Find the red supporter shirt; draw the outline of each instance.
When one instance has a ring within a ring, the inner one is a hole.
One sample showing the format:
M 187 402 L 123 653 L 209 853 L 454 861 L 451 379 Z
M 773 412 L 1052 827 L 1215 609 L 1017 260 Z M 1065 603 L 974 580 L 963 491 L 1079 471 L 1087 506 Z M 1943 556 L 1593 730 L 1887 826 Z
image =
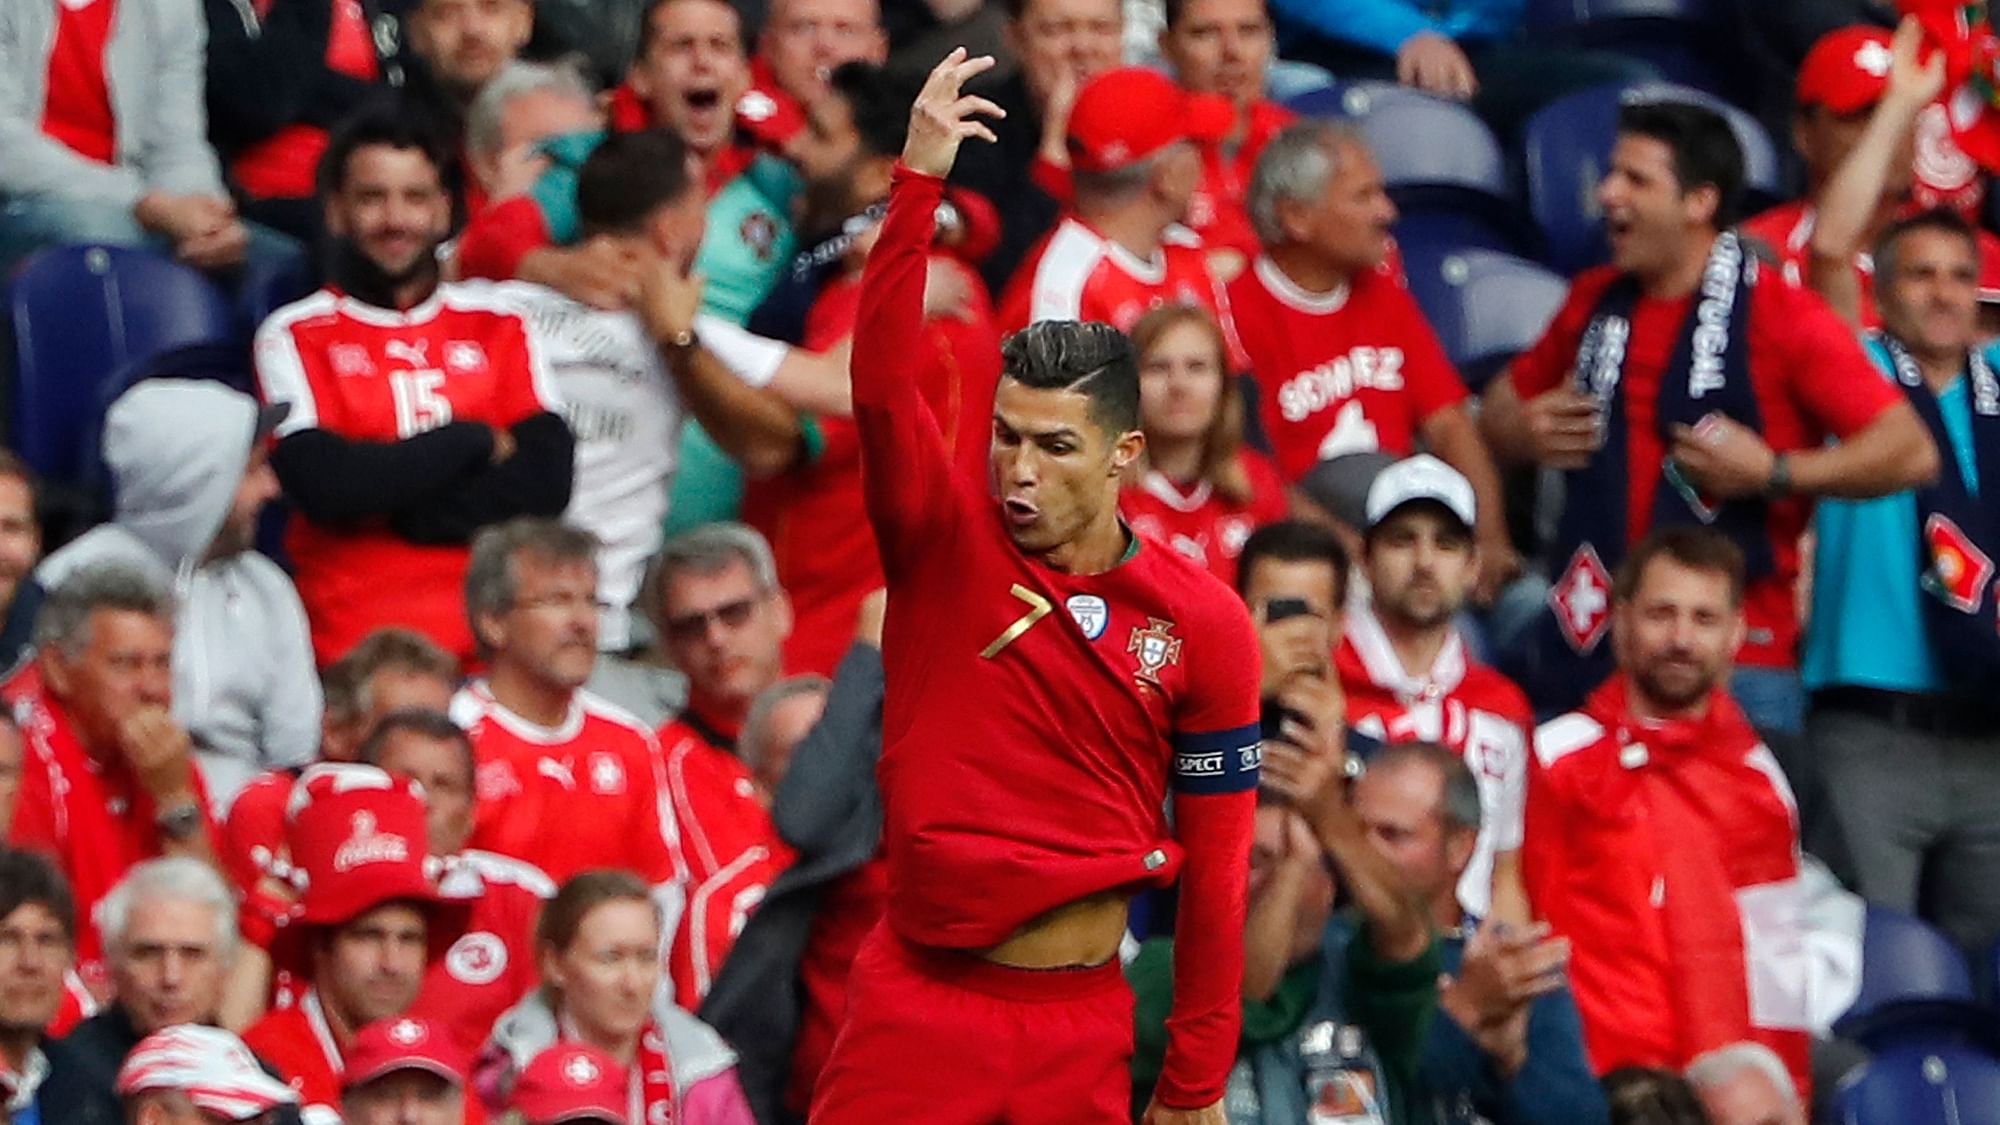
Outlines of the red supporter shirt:
M 504 287 L 481 282 L 443 283 L 431 298 L 405 312 L 370 306 L 328 287 L 271 315 L 256 334 L 256 369 L 265 400 L 292 404 L 277 432 L 280 439 L 316 427 L 352 441 L 391 442 L 410 438 L 456 420 L 504 428 L 557 407 L 554 385 L 524 318 L 509 304 Z M 337 659 L 370 632 L 388 625 L 415 628 L 466 662 L 475 654 L 461 594 L 469 547 L 410 543 L 375 520 L 353 528 L 332 528 L 294 517 L 286 537 L 296 585 L 307 612 L 316 656 L 322 665 Z
M 1251 486 L 1251 497 L 1242 503 L 1224 497 L 1205 479 L 1187 489 L 1156 470 L 1149 470 L 1122 490 L 1120 510 L 1136 533 L 1178 552 L 1209 571 L 1226 584 L 1234 584 L 1238 558 L 1250 533 L 1260 526 L 1285 518 L 1289 508 L 1285 487 L 1268 458 L 1245 449 L 1237 454 Z
M 1776 256 L 1785 280 L 1795 287 L 1807 287 L 1811 252 L 1811 241 L 1816 222 L 1816 207 L 1808 200 L 1803 199 L 1774 207 L 1743 223 L 1742 231 L 1760 241 Z M 2000 237 L 1980 228 L 1977 232 L 1980 255 L 1979 297 L 1983 301 L 2000 300 Z M 1880 319 L 1874 296 L 1874 266 L 1871 254 L 1864 253 L 1856 257 L 1855 269 L 1861 283 L 1861 319 L 1863 328 L 1873 330 L 1880 327 Z
M 1751 290 L 1749 365 L 1765 441 L 1777 452 L 1820 448 L 1829 435 L 1844 439 L 1871 423 L 1880 413 L 1904 399 L 1867 359 L 1855 335 L 1815 293 L 1783 284 L 1758 284 Z M 1651 528 L 1651 508 L 1665 452 L 1657 430 L 1656 409 L 1664 369 L 1688 314 L 1693 294 L 1672 301 L 1641 296 L 1632 314 L 1624 376 L 1617 391 L 1625 398 L 1629 457 L 1628 543 L 1636 542 Z M 1738 659 L 1743 665 L 1793 667 L 1799 629 L 1793 592 L 1799 571 L 1798 541 L 1810 518 L 1810 499 L 1790 496 L 1769 505 L 1775 572 L 1749 584 L 1744 602 L 1749 633 Z M 1579 342 L 1603 293 L 1618 275 L 1612 267 L 1597 267 L 1576 277 L 1566 301 L 1541 339 L 1512 363 L 1510 379 L 1523 401 L 1571 381 Z
M 116 123 L 109 92 L 104 58 L 115 14 L 116 0 L 88 0 L 82 4 L 58 0 L 46 0 L 56 9 L 57 23 L 47 63 L 42 132 L 84 157 L 102 163 L 113 163 L 116 147 Z
M 298 770 L 273 770 L 260 775 L 243 787 L 232 802 L 217 841 L 217 857 L 225 873 L 243 894 L 254 890 L 271 862 L 284 852 L 287 808 Z
M 1416 302 L 1392 274 L 1380 270 L 1361 273 L 1332 293 L 1314 294 L 1297 287 L 1269 258 L 1261 257 L 1228 287 L 1231 311 L 1258 388 L 1260 414 L 1282 477 L 1295 483 L 1318 462 L 1352 452 L 1380 451 L 1402 457 L 1414 452 L 1421 427 L 1434 413 L 1463 401 L 1468 393 Z
M 1248 127 L 1242 141 L 1229 149 L 1221 145 L 1202 145 L 1202 181 L 1189 203 L 1187 226 L 1200 236 L 1206 247 L 1237 250 L 1248 260 L 1260 254 L 1260 244 L 1246 210 L 1247 191 L 1258 157 L 1271 138 L 1296 119 L 1296 114 L 1276 103 L 1262 100 L 1250 105 Z
M 920 331 L 928 235 L 942 181 L 898 168 L 887 218 L 867 265 L 854 350 L 877 361 L 855 365 L 854 396 L 870 518 L 882 546 L 890 593 L 884 652 L 887 685 L 881 769 L 890 893 L 886 921 L 907 941 L 971 950 L 998 944 L 1039 914 L 1096 893 L 1181 881 L 1175 997 L 1159 1098 L 1170 1107 L 1201 1106 L 1219 1099 L 1239 1042 L 1245 873 L 1258 764 L 1258 647 L 1245 610 L 1230 589 L 1175 553 L 1141 545 L 1106 573 L 1075 575 L 1050 571 L 1022 553 L 1006 534 L 990 493 L 954 472 L 936 419 L 916 389 L 910 340 Z M 1170 781 L 1175 789 L 1173 830 L 1164 816 Z
M 273 1009 L 242 1032 L 244 1043 L 262 1060 L 270 1065 L 299 1094 L 301 1110 L 309 1113 L 316 1107 L 324 1107 L 338 1118 L 341 1106 L 340 1079 L 344 1065 L 343 1052 L 326 1017 L 316 989 L 308 989 L 294 1005 Z
M 1712 693 L 1705 718 L 1664 722 L 1640 721 L 1627 711 L 1623 677 L 1613 677 L 1581 709 L 1551 720 L 1536 731 L 1522 862 L 1534 910 L 1572 944 L 1568 973 L 1591 1065 L 1599 1073 L 1628 1063 L 1680 1070 L 1704 1051 L 1742 1040 L 1759 1040 L 1780 1054 L 1809 1102 L 1805 933 L 1796 814 L 1791 792 L 1774 757 L 1724 692 Z
M 98 902 L 138 863 L 165 854 L 155 822 L 159 811 L 121 759 L 102 763 L 83 748 L 63 707 L 40 686 L 27 689 L 14 708 L 23 743 L 20 791 L 8 838 L 11 846 L 48 855 L 65 875 L 73 896 L 78 924 L 77 964 L 85 981 L 102 979 L 103 946 L 93 913 Z M 191 777 L 211 841 L 218 836 L 208 816 L 208 798 L 198 770 Z
M 1066 217 L 1032 249 L 1002 295 L 1000 326 L 1010 332 L 1043 320 L 1103 321 L 1127 333 L 1146 312 L 1168 303 L 1204 307 L 1219 320 L 1231 342 L 1232 366 L 1240 369 L 1246 364 L 1229 329 L 1229 304 L 1207 268 L 1207 253 L 1198 238 L 1183 228 L 1170 229 L 1153 260 L 1143 260 L 1113 240 L 1103 237 L 1075 216 Z
M 468 850 L 447 858 L 437 887 L 447 902 L 432 911 L 432 956 L 420 993 L 407 1014 L 436 1021 L 447 1028 L 468 1059 L 483 1047 L 498 1019 L 540 981 L 534 933 L 543 901 L 555 894 L 556 886 L 541 870 L 528 863 L 482 851 Z
M 1528 758 L 1534 725 L 1532 709 L 1521 690 L 1503 675 L 1472 660 L 1456 630 L 1451 634 L 1430 669 L 1420 673 L 1407 672 L 1372 609 L 1365 603 L 1349 606 L 1335 662 L 1351 728 L 1388 744 L 1422 741 L 1442 744 L 1463 756 L 1479 788 L 1483 816 L 1475 852 L 1456 889 L 1462 908 L 1476 918 L 1490 913 L 1495 854 L 1516 852 L 1522 844 Z
M 317 166 L 329 142 L 330 132 L 319 125 L 289 124 L 245 150 L 234 161 L 231 169 L 237 182 L 251 198 L 308 198 L 314 195 Z M 374 82 L 380 77 L 379 62 L 366 14 L 360 0 L 324 0 L 330 4 L 328 38 L 323 62 L 327 71 L 359 81 Z M 267 17 L 273 0 L 255 0 L 259 18 Z
M 868 522 L 862 492 L 859 437 L 851 418 L 822 417 L 818 421 L 824 443 L 817 458 L 783 474 L 747 482 L 742 519 L 764 534 L 773 549 L 779 580 L 794 608 L 794 627 L 785 644 L 784 667 L 793 672 L 831 675 L 854 639 L 860 602 L 883 584 L 878 548 Z M 923 363 L 917 378 L 920 390 L 943 428 L 952 458 L 961 471 L 985 480 L 994 388 L 999 378 L 998 333 L 979 277 L 953 256 L 932 255 L 933 266 L 961 272 L 974 294 L 969 320 L 943 316 L 926 319 L 915 349 Z M 804 343 L 811 350 L 826 350 L 852 334 L 860 289 L 858 275 L 837 280 L 822 291 L 808 318 Z
M 736 939 L 770 885 L 791 863 L 795 854 L 780 838 L 768 811 L 758 799 L 751 773 L 731 751 L 709 744 L 694 727 L 677 720 L 659 731 L 659 743 L 664 749 L 664 773 L 688 875 L 685 912 L 670 949 L 668 966 L 674 981 L 676 1003 L 690 1010 L 697 1009 Z
M 555 729 L 541 728 L 497 704 L 483 680 L 463 688 L 452 704 L 452 716 L 473 739 L 477 762 L 477 818 L 471 846 L 531 863 L 559 885 L 580 871 L 605 867 L 628 868 L 655 886 L 680 877 L 676 829 L 662 796 L 661 753 L 653 734 L 631 716 L 587 692 L 576 691 L 564 722 Z

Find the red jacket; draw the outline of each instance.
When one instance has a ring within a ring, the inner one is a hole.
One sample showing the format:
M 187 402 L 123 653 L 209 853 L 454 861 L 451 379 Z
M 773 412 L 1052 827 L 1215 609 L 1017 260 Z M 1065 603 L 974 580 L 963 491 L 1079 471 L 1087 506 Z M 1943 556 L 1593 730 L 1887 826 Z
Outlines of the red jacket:
M 1680 1068 L 1707 1050 L 1745 1039 L 1766 1043 L 1785 1060 L 1802 1092 L 1808 1091 L 1805 963 L 1796 812 L 1791 792 L 1773 756 L 1725 692 L 1712 694 L 1705 718 L 1664 723 L 1636 720 L 1628 712 L 1623 675 L 1598 688 L 1582 708 L 1539 727 L 1530 779 L 1523 861 L 1530 900 L 1557 932 L 1571 940 L 1570 978 L 1593 1068 L 1600 1073 L 1627 1063 Z

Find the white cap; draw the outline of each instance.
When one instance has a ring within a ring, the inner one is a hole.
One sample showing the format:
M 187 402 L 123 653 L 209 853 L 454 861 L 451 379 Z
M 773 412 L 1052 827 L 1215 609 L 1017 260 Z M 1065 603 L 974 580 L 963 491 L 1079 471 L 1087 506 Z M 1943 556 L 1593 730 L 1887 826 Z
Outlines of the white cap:
M 1466 478 L 1443 461 L 1429 454 L 1417 454 L 1388 467 L 1377 474 L 1370 487 L 1366 503 L 1367 529 L 1372 530 L 1403 505 L 1416 501 L 1430 501 L 1442 505 L 1470 530 L 1476 524 L 1476 505 L 1473 490 Z
M 125 1060 L 116 1079 L 116 1093 L 126 1096 L 150 1092 L 178 1092 L 189 1098 L 197 1108 L 232 1122 L 253 1118 L 279 1105 L 297 1104 L 297 1095 L 287 1084 L 266 1074 L 242 1040 L 228 1031 L 205 1026 L 186 1024 L 165 1028 L 146 1037 Z

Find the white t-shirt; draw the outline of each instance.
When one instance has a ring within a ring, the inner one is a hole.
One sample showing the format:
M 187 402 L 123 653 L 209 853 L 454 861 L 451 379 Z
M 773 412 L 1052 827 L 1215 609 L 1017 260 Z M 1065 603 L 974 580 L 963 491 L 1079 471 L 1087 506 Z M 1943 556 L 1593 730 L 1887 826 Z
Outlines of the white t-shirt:
M 523 287 L 523 305 L 561 398 L 561 410 L 575 437 L 575 481 L 565 519 L 598 535 L 599 596 L 606 608 L 600 620 L 600 649 L 619 652 L 631 645 L 631 607 L 637 596 L 647 563 L 660 546 L 685 410 L 670 372 L 636 314 L 598 310 L 542 287 Z M 754 335 L 722 319 L 701 315 L 695 324 L 702 345 L 746 383 L 760 388 L 769 384 L 789 350 L 785 344 Z

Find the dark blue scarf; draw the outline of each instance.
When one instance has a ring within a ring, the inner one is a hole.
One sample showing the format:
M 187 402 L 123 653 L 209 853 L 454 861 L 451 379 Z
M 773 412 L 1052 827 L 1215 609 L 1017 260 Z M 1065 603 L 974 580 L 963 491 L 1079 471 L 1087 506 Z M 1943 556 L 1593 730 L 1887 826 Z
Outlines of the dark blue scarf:
M 1640 468 L 1630 463 L 1627 396 L 1621 393 L 1633 312 L 1642 293 L 1638 280 L 1628 275 L 1613 281 L 1600 299 L 1582 336 L 1572 377 L 1574 387 L 1597 402 L 1601 441 L 1585 466 L 1565 473 L 1565 503 L 1549 553 L 1552 582 L 1550 609 L 1532 678 L 1550 697 L 1577 702 L 1608 675 L 1613 665 L 1608 643 L 1611 577 L 1627 552 L 1629 481 Z M 1670 449 L 1675 425 L 1697 426 L 1712 413 L 1726 416 L 1755 431 L 1763 428 L 1749 370 L 1751 292 L 1759 279 L 1757 265 L 1733 231 L 1719 235 L 1706 263 L 1696 298 L 1660 380 L 1654 424 L 1663 446 Z M 1775 563 L 1767 523 L 1768 506 L 1760 497 L 1721 501 L 1703 496 L 1667 457 L 1656 474 L 1650 526 L 1694 524 L 1711 527 L 1739 545 L 1751 579 L 1771 574 Z
M 2000 567 L 2000 519 L 1963 476 L 1936 397 L 1927 385 L 1916 362 L 1900 342 L 1885 333 L 1878 340 L 1889 357 L 1898 384 L 1930 432 L 1940 454 L 1940 474 L 1934 483 L 1914 490 L 1919 526 L 1919 557 L 1926 628 L 1943 671 L 1953 684 L 1990 690 L 2000 679 L 2000 594 L 1996 594 L 1996 567 Z M 2000 381 L 1981 351 L 1969 352 L 1966 374 L 1969 383 L 1972 445 L 1980 486 L 1990 497 L 2000 482 Z

